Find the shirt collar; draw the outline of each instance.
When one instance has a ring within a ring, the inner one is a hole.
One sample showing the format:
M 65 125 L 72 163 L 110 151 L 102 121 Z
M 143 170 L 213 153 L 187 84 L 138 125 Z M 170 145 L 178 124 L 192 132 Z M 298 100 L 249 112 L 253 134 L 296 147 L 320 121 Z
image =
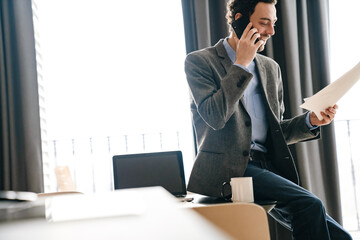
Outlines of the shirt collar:
M 236 59 L 236 53 L 231 47 L 228 42 L 229 37 L 228 39 L 228 37 L 223 40 L 223 44 L 227 53 L 229 58 L 230 58 L 231 62 L 234 63 Z

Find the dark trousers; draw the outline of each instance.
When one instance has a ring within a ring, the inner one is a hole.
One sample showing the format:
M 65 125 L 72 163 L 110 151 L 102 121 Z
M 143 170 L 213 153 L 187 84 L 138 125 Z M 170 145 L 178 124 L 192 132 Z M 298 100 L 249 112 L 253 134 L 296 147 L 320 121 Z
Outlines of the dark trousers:
M 273 170 L 270 163 L 265 160 L 254 160 L 250 161 L 246 170 L 244 176 L 253 178 L 254 197 L 255 201 L 277 201 L 276 207 L 269 213 L 278 222 L 292 231 L 293 239 L 300 240 L 347 240 L 352 238 L 337 222 L 327 215 L 321 200 L 305 189 L 282 177 L 268 170 L 269 169 Z

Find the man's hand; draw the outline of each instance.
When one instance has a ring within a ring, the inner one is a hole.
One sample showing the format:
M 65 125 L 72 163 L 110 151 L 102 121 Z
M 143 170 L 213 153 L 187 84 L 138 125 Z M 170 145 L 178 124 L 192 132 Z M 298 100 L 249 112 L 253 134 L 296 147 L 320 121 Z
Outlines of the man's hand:
M 264 40 L 260 40 L 255 44 L 256 39 L 260 39 L 260 34 L 259 34 L 257 29 L 255 28 L 250 28 L 252 27 L 252 23 L 250 22 L 245 29 L 240 39 L 237 38 L 235 33 L 234 35 L 236 46 L 236 59 L 235 63 L 243 66 L 248 67 L 249 65 L 253 60 L 260 46 L 264 44 Z
M 319 120 L 314 112 L 311 112 L 310 115 L 309 119 L 311 124 L 314 126 L 321 126 L 330 124 L 334 118 L 336 114 L 336 109 L 337 111 L 338 107 L 336 104 L 332 107 L 330 107 L 325 110 L 325 112 L 321 112 L 322 117 L 323 115 L 323 120 Z

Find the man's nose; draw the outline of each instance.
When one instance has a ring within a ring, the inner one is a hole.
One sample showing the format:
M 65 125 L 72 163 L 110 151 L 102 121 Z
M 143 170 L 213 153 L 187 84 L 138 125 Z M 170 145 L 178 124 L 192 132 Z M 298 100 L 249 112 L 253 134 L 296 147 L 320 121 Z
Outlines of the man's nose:
M 268 27 L 266 33 L 271 36 L 273 36 L 275 33 L 274 25 L 272 25 Z

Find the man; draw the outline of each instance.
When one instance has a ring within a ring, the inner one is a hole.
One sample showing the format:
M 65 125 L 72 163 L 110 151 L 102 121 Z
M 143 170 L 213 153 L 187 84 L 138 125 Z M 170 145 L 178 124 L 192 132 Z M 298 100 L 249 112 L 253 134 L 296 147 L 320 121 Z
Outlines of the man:
M 188 191 L 215 197 L 221 197 L 222 184 L 229 181 L 231 177 L 247 176 L 253 178 L 254 193 L 255 201 L 268 200 L 278 201 L 272 213 L 274 217 L 292 230 L 294 239 L 351 239 L 349 234 L 325 212 L 322 202 L 315 196 L 298 185 L 298 175 L 288 145 L 305 140 L 319 138 L 319 126 L 330 124 L 336 113 L 337 106 L 330 107 L 321 113 L 324 120 L 319 120 L 312 111 L 287 120 L 282 119 L 284 111 L 281 72 L 277 62 L 256 53 L 263 50 L 268 39 L 275 34 L 274 27 L 276 20 L 276 0 L 229 0 L 227 18 L 229 24 L 245 15 L 251 19 L 239 40 L 232 29 L 227 39 L 222 39 L 214 46 L 191 53 L 186 57 L 185 70 L 192 97 L 191 107 L 196 134 L 198 152 L 188 184 Z

